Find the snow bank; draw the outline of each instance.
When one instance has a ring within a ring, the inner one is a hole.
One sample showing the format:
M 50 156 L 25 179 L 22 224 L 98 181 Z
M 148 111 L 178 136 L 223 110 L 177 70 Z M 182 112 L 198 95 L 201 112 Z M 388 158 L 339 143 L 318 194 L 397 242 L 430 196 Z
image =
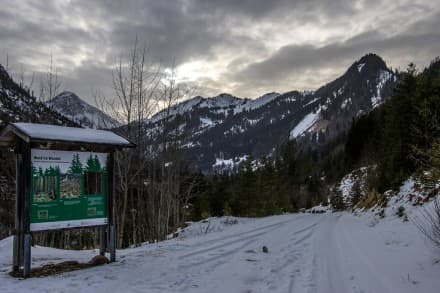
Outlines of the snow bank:
M 211 217 L 201 221 L 197 222 L 185 222 L 188 226 L 178 231 L 178 235 L 179 239 L 182 239 L 194 237 L 214 232 L 220 232 L 225 230 L 229 228 L 233 225 L 241 224 L 245 223 L 249 221 L 249 219 L 233 217 L 231 216 L 227 216 L 223 217 Z
M 318 205 L 306 210 L 306 212 L 311 213 L 324 213 L 330 211 L 330 205 L 324 206 L 321 204 L 319 205 Z

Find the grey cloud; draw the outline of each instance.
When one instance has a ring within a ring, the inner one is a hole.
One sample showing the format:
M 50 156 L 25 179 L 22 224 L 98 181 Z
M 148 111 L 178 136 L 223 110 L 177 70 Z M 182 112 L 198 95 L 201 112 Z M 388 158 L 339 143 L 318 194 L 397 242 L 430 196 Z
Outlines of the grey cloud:
M 200 78 L 192 83 L 200 91 L 195 94 L 214 95 L 219 92 L 228 91 L 236 95 L 254 97 L 265 91 L 280 91 L 294 89 L 298 86 L 312 88 L 334 77 L 355 59 L 368 52 L 376 52 L 397 67 L 409 61 L 428 62 L 439 50 L 438 32 L 440 14 L 431 15 L 432 3 L 428 0 L 414 3 L 404 0 L 397 1 L 396 16 L 388 15 L 377 20 L 383 0 L 242 0 L 177 0 L 131 0 L 127 1 L 107 0 L 73 0 L 69 2 L 51 1 L 14 1 L 0 0 L 1 6 L 5 8 L 0 11 L 0 52 L 8 52 L 17 61 L 37 61 L 41 64 L 48 64 L 50 54 L 53 49 L 55 61 L 60 65 L 66 87 L 91 102 L 90 88 L 101 88 L 107 95 L 111 95 L 111 67 L 120 54 L 131 49 L 136 36 L 149 47 L 148 56 L 150 62 L 176 66 L 191 61 L 213 62 L 221 73 L 217 78 Z M 318 29 L 334 29 L 324 37 L 316 36 L 316 41 L 300 42 L 286 28 L 308 25 Z M 411 25 L 400 26 L 401 16 L 414 11 L 427 16 Z M 360 28 L 356 36 L 346 41 L 344 31 L 347 26 Z M 272 33 L 284 33 L 284 40 L 274 47 Z M 371 23 L 358 24 L 363 18 L 370 16 Z M 264 60 L 255 63 L 256 57 Z
M 412 61 L 424 66 L 440 52 L 440 32 L 434 28 L 440 27 L 440 18 L 435 14 L 432 18 L 423 20 L 412 25 L 407 32 L 392 36 L 387 36 L 378 31 L 369 31 L 358 35 L 344 42 L 336 42 L 320 47 L 309 45 L 289 45 L 281 48 L 268 58 L 260 62 L 252 63 L 242 70 L 231 74 L 230 80 L 239 80 L 245 85 L 255 84 L 268 86 L 281 83 L 286 79 L 304 78 L 302 74 L 312 74 L 319 75 L 323 69 L 333 69 L 335 76 L 343 72 L 339 72 L 364 54 L 371 52 L 377 53 L 396 66 L 402 67 Z

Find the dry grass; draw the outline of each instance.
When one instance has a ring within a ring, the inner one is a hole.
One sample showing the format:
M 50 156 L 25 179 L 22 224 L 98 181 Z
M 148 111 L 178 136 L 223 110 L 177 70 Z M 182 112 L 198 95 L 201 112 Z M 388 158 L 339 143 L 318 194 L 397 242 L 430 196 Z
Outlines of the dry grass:
M 84 269 L 107 263 L 103 261 L 99 261 L 104 257 L 98 256 L 93 258 L 90 262 L 86 263 L 80 263 L 76 261 L 65 261 L 60 263 L 52 264 L 47 264 L 37 268 L 32 269 L 30 273 L 30 278 L 37 278 L 50 276 L 72 271 Z M 14 272 L 15 271 L 8 273 L 13 277 L 21 278 L 23 274 L 22 275 L 22 271 Z M 98 261 L 95 260 L 98 259 Z
M 356 208 L 365 209 L 369 209 L 373 207 L 378 205 L 382 207 L 386 206 L 387 201 L 387 197 L 384 195 L 379 193 L 375 190 L 372 190 L 364 197 L 359 200 L 355 207 Z

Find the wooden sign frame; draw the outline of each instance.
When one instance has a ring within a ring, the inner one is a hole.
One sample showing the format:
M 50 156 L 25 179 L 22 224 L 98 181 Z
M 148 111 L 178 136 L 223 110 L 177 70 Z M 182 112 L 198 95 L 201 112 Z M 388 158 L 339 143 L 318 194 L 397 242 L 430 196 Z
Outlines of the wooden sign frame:
M 50 229 L 53 231 L 89 227 L 99 227 L 99 250 L 101 255 L 110 254 L 110 262 L 114 262 L 116 258 L 116 234 L 115 211 L 115 164 L 114 159 L 116 150 L 125 148 L 136 147 L 133 143 L 109 131 L 96 130 L 27 123 L 15 123 L 10 125 L 0 133 L 0 146 L 15 146 L 16 170 L 16 202 L 15 225 L 13 240 L 13 264 L 12 269 L 14 274 L 21 275 L 25 278 L 29 277 L 31 272 L 31 192 L 33 188 L 31 185 L 33 177 L 31 152 L 33 149 L 42 150 L 104 153 L 108 154 L 106 167 L 107 185 L 106 191 L 107 199 L 107 221 L 96 225 L 91 221 L 83 225 L 64 226 L 60 229 Z M 34 137 L 41 134 L 41 129 L 50 130 L 47 137 Z M 69 137 L 63 132 L 76 134 Z M 96 135 L 97 142 L 92 141 Z M 49 133 L 53 130 L 52 137 Z M 45 231 L 43 228 L 37 231 Z

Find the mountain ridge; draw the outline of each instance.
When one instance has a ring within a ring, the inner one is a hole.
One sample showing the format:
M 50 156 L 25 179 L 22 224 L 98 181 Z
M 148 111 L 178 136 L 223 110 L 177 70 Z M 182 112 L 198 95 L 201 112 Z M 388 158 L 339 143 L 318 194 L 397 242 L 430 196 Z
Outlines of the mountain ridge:
M 334 141 L 349 129 L 353 119 L 379 106 L 391 93 L 398 80 L 397 75 L 390 70 L 382 58 L 374 54 L 367 54 L 354 62 L 346 71 L 337 78 L 313 91 L 300 91 L 294 90 L 283 93 L 269 92 L 256 99 L 241 98 L 225 93 L 212 97 L 197 96 L 172 106 L 169 110 L 162 110 L 143 122 L 143 128 L 150 144 L 153 149 L 161 144 L 161 127 L 165 119 L 179 130 L 179 141 L 186 159 L 192 169 L 208 173 L 228 172 L 236 170 L 245 157 L 261 158 L 274 156 L 280 147 L 289 140 L 295 140 L 301 149 L 308 151 L 319 151 L 324 146 Z M 47 104 L 48 108 L 59 111 L 66 120 L 71 120 L 86 127 L 97 127 L 96 123 L 105 118 L 98 109 L 86 103 L 73 93 L 65 91 Z M 111 120 L 103 128 L 119 126 Z
M 313 91 L 290 91 L 282 94 L 274 93 L 268 98 L 261 98 L 253 100 L 238 98 L 228 94 L 224 94 L 210 98 L 196 97 L 173 106 L 169 119 L 177 123 L 182 131 L 182 142 L 187 160 L 192 163 L 193 168 L 205 172 L 222 172 L 239 168 L 233 162 L 240 163 L 245 155 L 257 158 L 274 155 L 278 148 L 288 140 L 295 139 L 302 149 L 316 150 L 334 140 L 348 130 L 351 125 L 352 119 L 377 107 L 390 95 L 397 81 L 397 75 L 390 70 L 383 59 L 375 54 L 367 54 L 356 61 L 339 77 Z M 151 144 L 160 143 L 156 138 L 159 130 L 158 126 L 166 111 L 162 111 L 145 121 L 145 130 L 151 139 Z M 219 99 L 226 96 L 231 103 L 214 103 Z M 221 166 L 221 161 L 225 161 L 225 166 Z M 258 105 L 252 108 L 252 104 Z

